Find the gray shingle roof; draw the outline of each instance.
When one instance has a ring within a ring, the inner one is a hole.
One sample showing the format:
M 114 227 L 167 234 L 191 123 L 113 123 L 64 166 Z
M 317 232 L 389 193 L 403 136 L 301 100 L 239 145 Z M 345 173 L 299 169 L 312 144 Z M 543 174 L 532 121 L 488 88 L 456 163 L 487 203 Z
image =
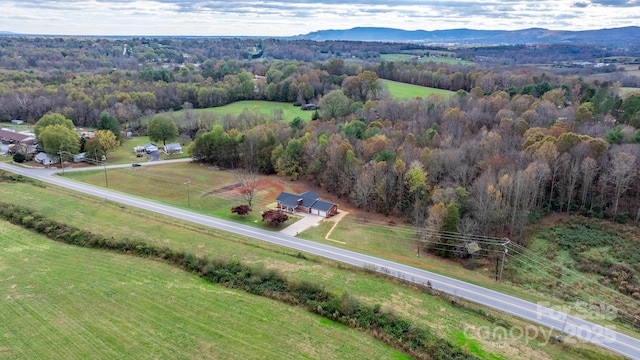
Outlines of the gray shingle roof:
M 295 208 L 298 204 L 298 200 L 302 199 L 301 207 L 317 209 L 321 211 L 329 211 L 334 204 L 332 203 L 320 200 L 318 194 L 309 191 L 299 195 L 283 192 L 279 195 L 276 199 L 279 203 L 285 206 Z

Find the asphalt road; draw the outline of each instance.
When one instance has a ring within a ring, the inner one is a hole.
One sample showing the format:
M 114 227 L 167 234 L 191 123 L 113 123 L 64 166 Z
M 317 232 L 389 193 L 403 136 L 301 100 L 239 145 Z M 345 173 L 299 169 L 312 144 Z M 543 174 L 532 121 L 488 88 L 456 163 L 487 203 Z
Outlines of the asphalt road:
M 292 236 L 251 227 L 156 203 L 151 201 L 93 186 L 76 182 L 52 175 L 61 169 L 44 170 L 24 168 L 0 162 L 1 169 L 115 202 L 230 232 L 313 254 L 356 266 L 371 268 L 383 273 L 417 283 L 426 285 L 428 280 L 434 289 L 511 314 L 541 326 L 527 330 L 535 331 L 545 337 L 551 329 L 563 332 L 570 336 L 565 336 L 564 342 L 579 341 L 586 341 L 633 359 L 640 359 L 640 340 L 571 315 L 564 312 L 507 295 L 475 285 L 402 264 L 327 245 L 304 240 Z M 525 338 L 524 329 L 506 330 L 506 336 Z M 529 341 L 546 341 L 534 336 Z M 113 167 L 132 166 L 128 164 Z

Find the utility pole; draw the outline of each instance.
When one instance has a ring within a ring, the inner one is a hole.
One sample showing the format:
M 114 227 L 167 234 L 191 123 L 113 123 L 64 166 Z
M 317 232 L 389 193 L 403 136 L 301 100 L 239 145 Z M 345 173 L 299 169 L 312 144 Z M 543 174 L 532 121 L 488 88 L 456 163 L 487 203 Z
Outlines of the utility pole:
M 64 177 L 64 161 L 62 155 L 63 155 L 63 151 L 61 150 L 59 150 L 58 153 L 62 169 L 62 174 Z
M 190 194 L 189 185 L 191 182 L 188 178 L 187 181 L 183 184 L 187 185 L 187 195 L 188 203 L 188 207 L 190 207 Z
M 107 169 L 107 163 L 105 162 L 103 163 L 104 167 L 105 181 L 105 187 L 109 188 L 108 187 L 108 186 Z
M 506 247 L 511 241 L 509 240 L 511 239 L 506 238 L 507 241 L 501 245 L 504 247 L 504 250 L 502 258 L 502 263 L 501 265 L 499 277 L 500 281 L 502 281 L 503 275 L 504 266 L 506 254 L 507 254 L 508 250 Z

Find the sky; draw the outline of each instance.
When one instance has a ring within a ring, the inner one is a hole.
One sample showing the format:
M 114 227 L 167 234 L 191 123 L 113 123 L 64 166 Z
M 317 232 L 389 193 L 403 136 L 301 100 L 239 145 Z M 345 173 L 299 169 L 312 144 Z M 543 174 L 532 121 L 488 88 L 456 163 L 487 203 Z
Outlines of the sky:
M 70 35 L 245 36 L 290 36 L 331 29 L 349 29 L 355 27 L 383 27 L 410 30 L 439 30 L 465 28 L 487 30 L 513 30 L 537 27 L 555 30 L 586 30 L 640 25 L 640 0 L 385 0 L 181 0 L 0 0 L 0 31 L 29 34 Z

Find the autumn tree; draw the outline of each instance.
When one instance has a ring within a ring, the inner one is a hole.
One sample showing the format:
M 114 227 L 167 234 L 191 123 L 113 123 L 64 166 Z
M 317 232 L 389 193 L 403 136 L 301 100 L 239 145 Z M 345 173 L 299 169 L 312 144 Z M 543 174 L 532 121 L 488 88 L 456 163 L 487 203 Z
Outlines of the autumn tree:
M 245 204 L 241 205 L 235 206 L 231 208 L 231 212 L 241 216 L 247 215 L 251 210 L 251 209 L 250 205 L 246 205 Z
M 346 96 L 342 90 L 338 89 L 339 90 L 334 90 L 322 97 L 318 104 L 320 118 L 323 120 L 338 119 L 349 114 L 349 110 L 351 102 L 351 100 Z
M 36 123 L 34 127 L 34 133 L 39 140 L 40 133 L 48 126 L 53 125 L 61 125 L 70 131 L 74 131 L 75 127 L 72 121 L 61 114 L 57 113 L 52 113 L 42 116 Z
M 147 129 L 148 134 L 151 141 L 158 142 L 162 142 L 165 146 L 167 141 L 175 140 L 178 136 L 178 129 L 174 121 L 167 115 L 163 114 L 159 114 L 154 116 L 151 120 Z
M 423 210 L 425 205 L 423 201 L 427 193 L 427 174 L 420 162 L 415 161 L 410 164 L 409 169 L 405 172 L 404 177 L 405 186 L 407 187 L 409 195 L 412 197 L 412 204 L 413 212 L 412 216 L 414 225 L 418 226 L 421 224 L 424 216 Z
M 92 150 L 94 150 L 94 153 L 98 152 L 106 157 L 109 152 L 119 147 L 120 143 L 115 136 L 111 130 L 96 130 L 94 138 L 89 140 L 85 145 L 85 149 L 90 155 Z
M 277 227 L 288 220 L 289 218 L 287 214 L 279 210 L 268 210 L 262 213 L 262 221 L 268 223 L 266 224 L 273 227 Z
M 58 156 L 57 155 L 62 152 L 70 154 L 76 154 L 79 152 L 80 144 L 80 137 L 72 130 L 71 130 L 66 126 L 62 124 L 58 124 L 54 125 L 49 125 L 39 131 L 39 142 L 45 152 L 52 157 Z

